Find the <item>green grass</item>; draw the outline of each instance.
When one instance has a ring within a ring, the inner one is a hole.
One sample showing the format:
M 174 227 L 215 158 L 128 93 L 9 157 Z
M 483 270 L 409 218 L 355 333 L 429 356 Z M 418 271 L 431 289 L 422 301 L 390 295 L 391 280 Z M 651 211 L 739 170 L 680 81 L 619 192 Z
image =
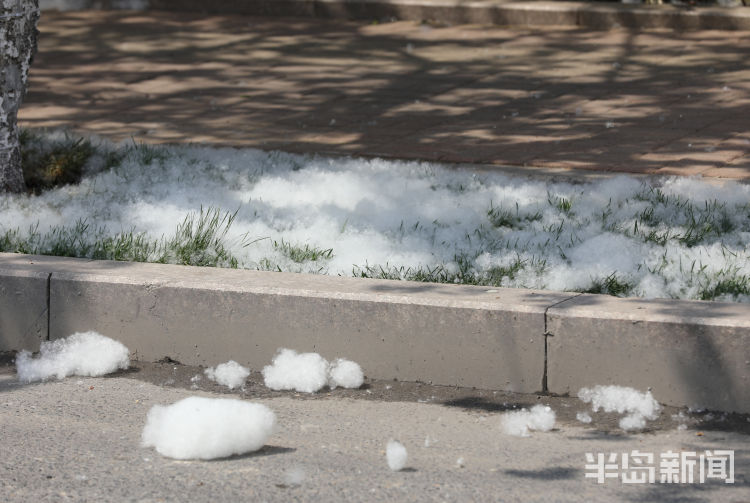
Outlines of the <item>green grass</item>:
M 128 146 L 123 154 L 125 156 L 133 153 L 136 155 L 136 159 L 143 165 L 150 165 L 155 162 L 162 163 L 166 161 L 169 157 L 169 152 L 165 147 L 150 145 L 140 142 L 136 142 L 133 138 L 132 145 Z
M 465 255 L 455 255 L 454 260 L 455 266 L 439 265 L 432 267 L 399 267 L 384 265 L 354 267 L 352 273 L 353 277 L 399 280 L 447 284 L 456 284 L 500 287 L 505 282 L 514 280 L 521 272 L 527 269 L 534 269 L 540 274 L 546 266 L 546 262 L 542 260 L 528 260 L 517 256 L 509 265 L 492 267 L 485 271 L 477 272 L 473 266 L 473 261 Z
M 573 203 L 572 199 L 554 195 L 548 193 L 547 198 L 548 204 L 553 207 L 566 214 L 570 214 L 572 209 Z
M 701 289 L 698 296 L 702 300 L 713 300 L 719 297 L 728 295 L 734 297 L 741 295 L 750 295 L 750 276 L 738 274 L 725 273 L 719 275 L 716 282 Z
M 27 130 L 21 130 L 19 137 L 23 174 L 28 191 L 38 194 L 43 191 L 59 186 L 79 183 L 84 173 L 84 168 L 87 162 L 97 151 L 90 141 L 83 138 L 75 138 L 67 136 L 63 139 L 50 143 L 46 142 L 39 136 Z
M 279 241 L 273 241 L 273 248 L 275 249 L 291 260 L 296 263 L 313 262 L 321 260 L 327 260 L 333 257 L 333 248 L 321 249 L 307 244 L 301 245 L 294 245 L 283 240 Z
M 615 271 L 609 275 L 603 278 L 594 279 L 591 286 L 587 289 L 579 290 L 583 293 L 600 294 L 622 297 L 632 293 L 633 287 L 634 285 L 619 277 Z
M 487 211 L 487 216 L 492 226 L 498 228 L 504 227 L 514 229 L 520 229 L 525 227 L 528 223 L 541 220 L 543 215 L 539 211 L 529 214 L 521 214 L 518 204 L 515 205 L 515 211 L 509 210 L 502 207 L 494 207 L 491 202 L 490 207 Z
M 90 140 L 66 134 L 62 139 L 50 140 L 32 130 L 22 129 L 19 134 L 19 138 L 24 178 L 28 192 L 36 194 L 61 186 L 79 183 L 84 175 L 87 164 L 93 157 L 99 157 L 96 164 L 98 170 L 105 170 L 118 165 L 127 157 L 132 157 L 143 165 L 149 165 L 155 162 L 162 163 L 168 159 L 170 154 L 166 148 L 139 143 L 134 140 L 132 145 L 113 150 L 95 146 Z
M 12 229 L 0 234 L 0 251 L 6 252 L 125 261 L 167 263 L 186 265 L 238 268 L 239 262 L 225 247 L 227 233 L 237 213 L 223 212 L 216 208 L 202 209 L 198 212 L 188 214 L 172 236 L 159 239 L 150 238 L 143 233 L 124 231 L 111 235 L 107 229 L 92 227 L 84 218 L 69 226 L 56 226 L 43 234 L 38 231 L 38 224 L 31 227 L 27 233 L 21 234 L 20 229 Z
M 646 188 L 635 196 L 635 200 L 649 203 L 649 206 L 635 215 L 632 231 L 626 229 L 623 233 L 627 236 L 633 236 L 641 239 L 645 242 L 652 242 L 664 247 L 668 242 L 673 241 L 689 247 L 694 247 L 704 243 L 711 238 L 718 238 L 736 230 L 736 226 L 730 215 L 726 203 L 717 200 L 705 201 L 701 204 L 694 203 L 682 197 L 665 194 L 660 188 L 651 186 Z M 675 216 L 668 222 L 661 222 L 659 215 L 672 212 Z

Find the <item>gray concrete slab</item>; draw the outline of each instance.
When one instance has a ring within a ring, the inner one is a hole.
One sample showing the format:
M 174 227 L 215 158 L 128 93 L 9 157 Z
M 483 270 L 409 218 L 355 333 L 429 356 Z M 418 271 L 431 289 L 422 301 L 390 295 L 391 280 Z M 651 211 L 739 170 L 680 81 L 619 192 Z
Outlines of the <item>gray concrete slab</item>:
M 547 314 L 548 344 L 548 383 L 551 392 L 575 394 L 581 387 L 599 384 L 617 384 L 641 389 L 652 388 L 660 402 L 750 413 L 750 311 L 746 304 L 650 299 L 624 299 L 595 295 L 583 295 L 550 309 Z
M 77 331 L 96 330 L 126 344 L 138 359 L 155 360 L 166 356 L 188 364 L 214 365 L 233 358 L 257 368 L 269 363 L 279 347 L 318 352 L 327 358 L 346 357 L 359 362 L 373 378 L 432 381 L 437 384 L 471 386 L 526 392 L 541 391 L 544 372 L 544 312 L 547 307 L 571 296 L 565 293 L 427 284 L 252 271 L 79 260 L 52 260 L 0 254 L 0 264 L 15 264 L 24 271 L 30 267 L 50 272 L 50 337 L 55 340 Z
M 39 349 L 41 342 L 48 337 L 48 313 L 47 298 L 49 273 L 42 271 L 26 270 L 14 268 L 5 269 L 0 262 L 0 351 L 24 349 L 35 351 Z
M 667 430 L 631 435 L 601 432 L 595 426 L 566 421 L 557 422 L 555 430 L 525 438 L 506 436 L 500 431 L 500 412 L 411 402 L 381 402 L 338 398 L 294 399 L 289 396 L 269 399 L 253 399 L 274 409 L 280 427 L 259 453 L 208 462 L 171 460 L 139 445 L 147 413 L 154 404 L 169 404 L 189 396 L 227 396 L 154 385 L 130 378 L 73 378 L 41 384 L 19 385 L 11 375 L 0 375 L 0 423 L 2 427 L 2 455 L 0 459 L 0 497 L 4 502 L 53 501 L 189 501 L 193 502 L 386 501 L 569 502 L 591 501 L 746 502 L 750 459 L 750 436 L 726 431 Z M 660 456 L 669 452 L 705 454 L 706 450 L 734 450 L 734 484 L 718 479 L 692 483 L 660 484 Z M 654 455 L 656 481 L 651 484 L 623 484 L 620 478 L 608 478 L 601 484 L 586 476 L 586 454 L 618 455 L 618 469 L 608 471 L 619 475 L 619 455 L 636 450 Z M 407 470 L 394 473 L 387 468 L 384 450 L 389 438 L 398 438 L 408 450 Z M 299 485 L 289 486 L 284 474 L 296 466 L 306 473 Z
M 665 300 L 622 299 L 599 295 L 402 282 L 295 274 L 0 254 L 0 268 L 23 278 L 50 277 L 50 339 L 57 339 L 78 331 L 96 330 L 127 345 L 138 359 L 151 362 L 166 356 L 186 364 L 211 366 L 232 359 L 257 369 L 268 364 L 279 347 L 318 352 L 327 358 L 346 357 L 358 361 L 372 378 L 424 382 L 530 393 L 543 390 L 545 376 L 548 392 L 575 394 L 581 387 L 607 383 L 652 390 L 660 403 L 750 413 L 750 312 L 745 304 Z

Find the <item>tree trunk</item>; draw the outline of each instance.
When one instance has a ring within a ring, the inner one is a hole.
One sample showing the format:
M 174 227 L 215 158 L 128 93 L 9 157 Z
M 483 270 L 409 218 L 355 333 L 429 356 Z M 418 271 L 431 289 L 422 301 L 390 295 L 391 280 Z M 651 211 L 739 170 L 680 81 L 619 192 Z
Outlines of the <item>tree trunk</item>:
M 24 190 L 24 185 L 18 136 L 17 113 L 24 95 L 28 73 L 32 58 L 36 50 L 37 32 L 37 22 L 39 18 L 39 0 L 0 0 L 0 192 L 8 191 L 19 192 Z

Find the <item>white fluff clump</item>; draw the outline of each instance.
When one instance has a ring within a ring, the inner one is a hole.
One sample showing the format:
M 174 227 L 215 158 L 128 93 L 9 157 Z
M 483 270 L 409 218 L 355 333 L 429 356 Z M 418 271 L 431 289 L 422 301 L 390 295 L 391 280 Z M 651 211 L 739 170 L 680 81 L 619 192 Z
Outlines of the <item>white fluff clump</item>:
M 303 467 L 296 464 L 286 471 L 284 475 L 284 484 L 288 486 L 297 486 L 301 485 L 304 481 L 306 477 L 306 473 Z
M 620 419 L 619 424 L 620 428 L 626 431 L 636 430 L 640 430 L 644 429 L 646 425 L 646 421 L 643 415 L 636 414 L 629 414 Z
M 42 341 L 39 358 L 33 358 L 30 352 L 25 350 L 18 353 L 16 360 L 16 366 L 19 381 L 27 383 L 37 381 L 43 381 L 52 377 L 59 379 L 72 375 L 83 376 L 101 376 L 129 367 L 129 349 L 119 342 L 93 331 L 79 333 L 75 333 L 66 338 L 53 341 Z
M 271 366 L 265 366 L 262 372 L 265 384 L 269 388 L 275 390 L 293 390 L 301 392 L 313 393 L 324 387 L 328 382 L 328 362 L 317 353 L 303 353 L 299 354 L 295 351 L 290 349 L 281 349 L 273 359 Z
M 592 411 L 597 412 L 600 408 L 605 412 L 614 412 L 627 415 L 620 420 L 619 425 L 624 431 L 644 429 L 647 420 L 654 420 L 659 416 L 661 408 L 650 391 L 640 392 L 632 388 L 612 385 L 604 386 L 598 385 L 592 388 L 581 388 L 578 393 L 579 399 L 585 403 L 592 403 Z
M 406 448 L 399 442 L 395 440 L 390 440 L 387 445 L 386 454 L 387 461 L 389 468 L 393 471 L 400 471 L 405 467 L 408 456 Z
M 592 417 L 586 412 L 581 411 L 576 414 L 576 419 L 580 422 L 587 424 L 592 422 Z
M 272 410 L 264 405 L 233 399 L 217 399 L 198 397 L 189 397 L 168 406 L 155 405 L 149 412 L 142 436 L 142 447 L 153 447 L 164 456 L 176 459 L 214 459 L 256 451 L 262 447 L 275 428 L 276 418 Z
M 232 389 L 242 386 L 250 373 L 249 369 L 232 360 L 228 361 L 228 362 L 209 368 L 204 371 L 206 376 L 219 384 L 224 385 Z
M 508 412 L 503 415 L 501 421 L 501 426 L 505 434 L 522 437 L 530 437 L 530 430 L 543 431 L 550 431 L 554 426 L 556 417 L 555 412 L 548 406 L 540 405 L 533 406 L 530 410 L 524 409 L 517 411 Z
M 330 388 L 334 389 L 338 386 L 345 388 L 359 388 L 364 383 L 364 375 L 360 365 L 353 361 L 340 358 L 332 363 L 329 369 L 329 378 L 328 383 Z

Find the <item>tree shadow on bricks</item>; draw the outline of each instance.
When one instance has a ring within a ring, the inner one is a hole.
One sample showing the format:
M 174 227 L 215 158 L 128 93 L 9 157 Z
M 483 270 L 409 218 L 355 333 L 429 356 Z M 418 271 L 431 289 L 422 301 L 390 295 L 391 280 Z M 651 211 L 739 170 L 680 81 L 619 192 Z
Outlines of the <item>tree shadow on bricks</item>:
M 40 49 L 30 75 L 30 90 L 21 113 L 22 126 L 70 127 L 107 136 L 157 142 L 197 141 L 298 152 L 355 155 L 546 168 L 553 166 L 598 170 L 692 174 L 723 166 L 750 173 L 750 144 L 744 143 L 750 92 L 741 74 L 750 55 L 746 34 L 733 32 L 731 42 L 720 34 L 700 35 L 665 32 L 601 32 L 549 28 L 542 31 L 459 26 L 435 28 L 408 22 L 370 26 L 361 23 L 149 12 L 145 13 L 48 13 L 41 21 Z

